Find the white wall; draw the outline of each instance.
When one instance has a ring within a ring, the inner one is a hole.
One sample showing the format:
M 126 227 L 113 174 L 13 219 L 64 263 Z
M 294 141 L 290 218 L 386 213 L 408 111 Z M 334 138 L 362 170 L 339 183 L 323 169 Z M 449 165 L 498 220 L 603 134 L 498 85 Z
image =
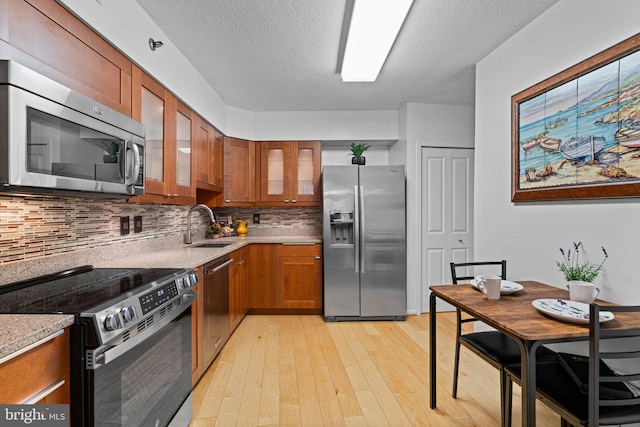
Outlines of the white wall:
M 402 163 L 406 164 L 407 182 L 407 226 L 413 231 L 407 233 L 407 279 L 408 283 L 407 294 L 408 299 L 407 304 L 408 312 L 414 314 L 421 313 L 421 301 L 428 296 L 422 294 L 421 271 L 422 267 L 421 252 L 421 155 L 422 147 L 450 147 L 473 148 L 474 140 L 474 108 L 469 106 L 462 106 L 408 103 L 401 111 L 400 138 L 395 148 L 390 151 L 390 159 L 395 163 Z M 400 155 L 406 156 L 404 163 L 397 160 Z
M 637 227 L 640 199 L 546 202 L 513 204 L 510 199 L 510 100 L 513 95 L 639 32 L 640 1 L 635 0 L 562 0 L 478 63 L 476 69 L 475 172 L 475 254 L 477 259 L 508 259 L 508 277 L 518 280 L 535 280 L 564 287 L 564 280 L 555 263 L 560 258 L 559 247 L 568 248 L 573 241 L 583 241 L 589 261 L 600 262 L 600 247 L 604 244 L 610 256 L 605 265 L 606 271 L 595 281 L 601 289 L 601 297 L 619 303 L 640 303 L 640 287 L 636 276 L 640 250 L 640 233 Z
M 253 134 L 242 137 L 253 140 L 360 140 L 365 141 L 394 140 L 398 138 L 398 111 L 384 110 L 386 111 L 323 111 L 313 112 L 309 111 L 289 112 L 260 112 L 252 113 L 253 119 Z M 243 132 L 243 128 L 236 129 L 229 127 L 229 131 L 235 134 Z

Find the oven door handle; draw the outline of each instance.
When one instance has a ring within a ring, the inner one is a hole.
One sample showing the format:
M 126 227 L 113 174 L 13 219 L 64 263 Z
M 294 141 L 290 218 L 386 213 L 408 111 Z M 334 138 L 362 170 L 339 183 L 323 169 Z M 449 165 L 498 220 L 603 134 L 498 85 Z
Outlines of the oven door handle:
M 228 258 L 223 262 L 212 266 L 210 265 L 205 267 L 204 270 L 204 274 L 207 275 L 213 274 L 218 271 L 222 269 L 233 262 L 235 260 L 232 258 Z
M 154 335 L 157 331 L 161 329 L 178 317 L 191 306 L 197 297 L 197 292 L 192 292 L 187 294 L 182 295 L 183 304 L 179 309 L 171 311 L 167 316 L 161 319 L 140 333 L 130 338 L 126 341 L 120 344 L 110 347 L 105 350 L 103 348 L 87 350 L 86 355 L 86 363 L 87 369 L 96 369 L 113 361 Z

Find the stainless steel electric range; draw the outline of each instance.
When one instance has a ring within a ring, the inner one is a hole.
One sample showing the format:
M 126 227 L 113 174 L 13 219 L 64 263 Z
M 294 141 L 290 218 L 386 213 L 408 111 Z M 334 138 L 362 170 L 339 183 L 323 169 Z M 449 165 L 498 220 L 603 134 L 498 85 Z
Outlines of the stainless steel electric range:
M 194 271 L 186 269 L 107 269 L 85 266 L 0 287 L 0 313 L 46 314 L 61 313 L 74 315 L 75 321 L 71 328 L 71 421 L 73 426 L 159 426 L 188 422 L 192 415 L 191 402 L 191 305 L 196 296 L 193 289 L 199 279 Z

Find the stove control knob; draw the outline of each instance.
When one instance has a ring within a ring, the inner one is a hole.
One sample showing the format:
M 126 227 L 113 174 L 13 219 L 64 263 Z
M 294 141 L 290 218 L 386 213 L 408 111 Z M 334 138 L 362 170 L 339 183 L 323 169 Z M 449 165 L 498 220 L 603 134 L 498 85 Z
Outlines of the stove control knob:
M 137 320 L 137 318 L 135 310 L 133 306 L 130 306 L 122 308 L 121 312 L 124 318 L 125 322 L 132 322 Z
M 192 282 L 190 277 L 188 276 L 184 276 L 183 279 L 183 287 L 184 289 L 188 289 L 192 287 Z
M 190 273 L 191 282 L 193 287 L 194 287 L 198 284 L 199 280 L 199 278 L 197 274 L 195 273 Z
M 121 328 L 122 326 L 120 319 L 118 315 L 119 314 L 111 314 L 106 316 L 104 323 L 104 325 L 107 331 L 112 331 Z

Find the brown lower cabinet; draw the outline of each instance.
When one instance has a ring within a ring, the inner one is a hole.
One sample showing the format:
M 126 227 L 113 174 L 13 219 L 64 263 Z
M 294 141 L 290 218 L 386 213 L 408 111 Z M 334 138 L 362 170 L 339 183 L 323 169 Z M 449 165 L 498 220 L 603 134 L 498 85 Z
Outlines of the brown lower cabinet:
M 70 388 L 69 384 L 70 366 L 70 336 L 68 328 L 41 340 L 40 344 L 29 350 L 5 361 L 0 366 L 0 402 L 7 404 L 21 404 L 25 403 L 40 404 L 70 404 Z
M 246 246 L 233 252 L 229 255 L 233 260 L 229 270 L 229 317 L 230 327 L 229 329 L 232 333 L 244 317 L 248 310 L 248 295 L 249 267 L 248 260 L 250 246 Z
M 250 249 L 249 312 L 285 312 L 292 309 L 313 310 L 308 313 L 320 313 L 322 306 L 322 244 L 251 244 Z
M 192 375 L 192 385 L 195 385 L 206 369 L 203 362 L 203 336 L 202 332 L 203 318 L 202 302 L 203 298 L 202 288 L 203 290 L 203 266 L 201 266 L 196 269 L 196 273 L 198 277 L 198 283 L 194 290 L 197 292 L 197 297 L 192 306 Z
M 276 300 L 276 250 L 278 245 L 274 244 L 251 244 L 249 247 L 249 293 L 248 297 L 250 309 L 274 309 L 277 307 Z
M 294 309 L 322 309 L 322 263 L 321 259 L 322 249 L 321 245 L 315 244 L 310 245 L 302 244 L 280 244 L 277 248 L 276 286 L 277 290 L 277 308 Z

